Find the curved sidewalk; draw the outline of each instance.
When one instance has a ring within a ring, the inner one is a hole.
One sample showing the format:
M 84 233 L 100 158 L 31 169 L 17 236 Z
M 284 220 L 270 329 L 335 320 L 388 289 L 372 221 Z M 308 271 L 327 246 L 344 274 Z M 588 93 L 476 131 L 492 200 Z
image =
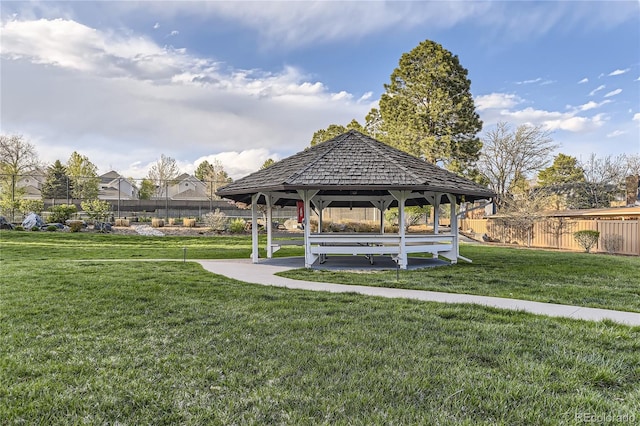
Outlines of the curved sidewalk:
M 402 298 L 445 303 L 466 303 L 527 312 L 555 317 L 564 317 L 583 320 L 598 321 L 607 319 L 627 325 L 640 326 L 640 313 L 617 311 L 604 309 L 573 306 L 494 297 L 392 288 L 349 285 L 295 280 L 273 275 L 293 268 L 263 264 L 253 264 L 250 259 L 234 259 L 232 260 L 197 260 L 207 271 L 245 282 L 264 285 L 316 291 L 323 291 L 337 293 L 356 293 L 365 295 L 392 298 Z

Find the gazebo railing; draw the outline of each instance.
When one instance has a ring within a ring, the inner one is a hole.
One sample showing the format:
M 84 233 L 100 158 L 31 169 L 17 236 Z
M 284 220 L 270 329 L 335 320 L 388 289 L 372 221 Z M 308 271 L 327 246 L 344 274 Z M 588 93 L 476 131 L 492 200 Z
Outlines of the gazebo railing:
M 436 255 L 440 252 L 449 252 L 453 250 L 454 244 L 454 236 L 450 234 L 424 235 L 406 234 L 404 249 L 402 247 L 402 237 L 396 234 L 341 233 L 324 233 L 322 234 L 309 234 L 309 241 L 311 253 L 315 255 L 337 254 L 352 255 L 365 254 L 363 255 L 380 254 L 400 255 L 402 253 L 430 253 Z

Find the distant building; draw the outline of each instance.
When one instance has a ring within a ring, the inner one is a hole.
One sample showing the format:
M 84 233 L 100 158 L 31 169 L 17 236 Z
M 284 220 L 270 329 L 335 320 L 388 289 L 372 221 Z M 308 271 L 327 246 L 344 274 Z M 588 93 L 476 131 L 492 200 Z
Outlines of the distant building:
M 194 176 L 184 173 L 176 178 L 173 184 L 168 187 L 168 198 L 175 200 L 209 200 L 210 195 L 206 184 L 201 181 Z
M 23 198 L 31 200 L 38 200 L 42 199 L 41 190 L 46 178 L 45 173 L 38 169 L 32 173 L 28 175 L 23 175 L 18 178 L 16 182 L 16 188 L 21 188 L 24 192 L 25 190 Z
M 114 171 L 111 171 L 100 176 L 99 186 L 98 199 L 103 200 L 131 200 L 139 198 L 138 190 L 133 182 Z

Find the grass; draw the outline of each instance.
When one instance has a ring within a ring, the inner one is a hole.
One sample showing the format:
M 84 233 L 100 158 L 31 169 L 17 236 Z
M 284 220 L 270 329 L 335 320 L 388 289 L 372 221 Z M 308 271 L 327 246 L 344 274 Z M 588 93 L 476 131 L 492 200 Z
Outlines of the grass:
M 461 245 L 461 254 L 474 260 L 472 264 L 461 262 L 454 266 L 415 271 L 402 271 L 397 281 L 395 271 L 360 273 L 298 269 L 279 274 L 296 279 L 347 284 L 391 287 L 493 296 L 590 307 L 640 312 L 640 258 L 554 251 L 492 247 L 481 245 Z M 24 260 L 73 259 L 182 259 L 185 254 L 190 259 L 248 258 L 251 252 L 251 240 L 249 236 L 181 237 L 151 237 L 128 235 L 77 233 L 19 232 L 0 231 L 0 262 Z M 280 257 L 303 255 L 303 247 L 284 246 L 274 255 Z M 265 237 L 261 236 L 260 244 L 264 247 Z M 260 256 L 265 257 L 266 253 L 261 249 Z
M 462 262 L 454 266 L 400 272 L 400 279 L 396 280 L 396 271 L 377 271 L 362 273 L 300 269 L 283 272 L 278 275 L 301 280 L 341 283 L 346 284 L 391 287 L 514 298 L 543 302 L 640 312 L 640 258 L 540 250 L 505 248 L 480 245 L 463 245 L 460 252 L 463 256 L 473 259 L 473 264 Z
M 16 259 L 2 238 L 2 273 L 0 277 L 0 416 L 3 424 L 359 424 L 530 425 L 580 424 L 581 414 L 636 416 L 640 411 L 640 327 L 552 318 L 489 308 L 364 297 L 360 295 L 316 293 L 249 285 L 205 272 L 198 264 L 176 262 L 69 262 L 63 258 L 47 260 Z M 64 252 L 80 258 L 89 244 L 83 240 L 83 247 Z
M 206 272 L 198 264 L 177 262 L 99 262 L 95 259 L 182 259 L 184 246 L 190 258 L 249 257 L 250 237 L 154 237 L 56 233 L 0 232 L 0 419 L 3 424 L 357 424 L 529 425 L 582 424 L 586 414 L 636 420 L 640 411 L 640 327 L 562 319 L 467 305 L 451 305 L 340 294 L 317 293 L 250 285 Z M 523 298 L 547 297 L 638 310 L 638 280 L 632 276 L 639 259 L 569 253 L 463 246 L 463 255 L 473 258 L 475 263 L 400 274 L 402 279 L 395 284 L 395 272 L 360 274 L 291 271 L 295 277 L 371 285 L 389 285 L 494 295 L 508 290 Z M 278 255 L 302 254 L 299 247 L 285 247 Z
M 130 235 L 83 233 L 0 231 L 0 261 L 63 259 L 183 259 L 185 247 L 188 259 L 249 258 L 251 251 L 251 238 L 247 235 L 206 237 L 196 236 L 192 237 L 170 236 L 154 237 Z M 298 247 L 284 247 L 276 254 L 283 256 L 302 253 Z M 266 257 L 266 252 L 261 249 L 260 255 Z M 264 247 L 265 237 L 261 237 L 261 243 Z

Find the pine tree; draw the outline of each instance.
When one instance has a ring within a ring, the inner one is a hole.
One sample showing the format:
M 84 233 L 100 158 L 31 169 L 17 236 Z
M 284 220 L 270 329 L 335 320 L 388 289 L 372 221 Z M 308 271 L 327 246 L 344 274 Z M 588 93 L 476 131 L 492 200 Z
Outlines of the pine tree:
M 467 77 L 468 72 L 460 63 L 458 57 L 435 42 L 426 40 L 411 51 L 402 55 L 398 66 L 391 75 L 389 84 L 385 85 L 386 92 L 381 96 L 379 108 L 381 139 L 386 142 L 413 155 L 424 158 L 433 163 L 443 164 L 452 171 L 465 172 L 472 169 L 479 156 L 482 145 L 477 135 L 483 125 L 475 109 L 473 98 L 470 91 L 470 81 Z
M 47 168 L 46 178 L 41 191 L 43 199 L 68 199 L 72 193 L 72 182 L 69 178 L 66 167 L 57 159 L 52 165 Z

